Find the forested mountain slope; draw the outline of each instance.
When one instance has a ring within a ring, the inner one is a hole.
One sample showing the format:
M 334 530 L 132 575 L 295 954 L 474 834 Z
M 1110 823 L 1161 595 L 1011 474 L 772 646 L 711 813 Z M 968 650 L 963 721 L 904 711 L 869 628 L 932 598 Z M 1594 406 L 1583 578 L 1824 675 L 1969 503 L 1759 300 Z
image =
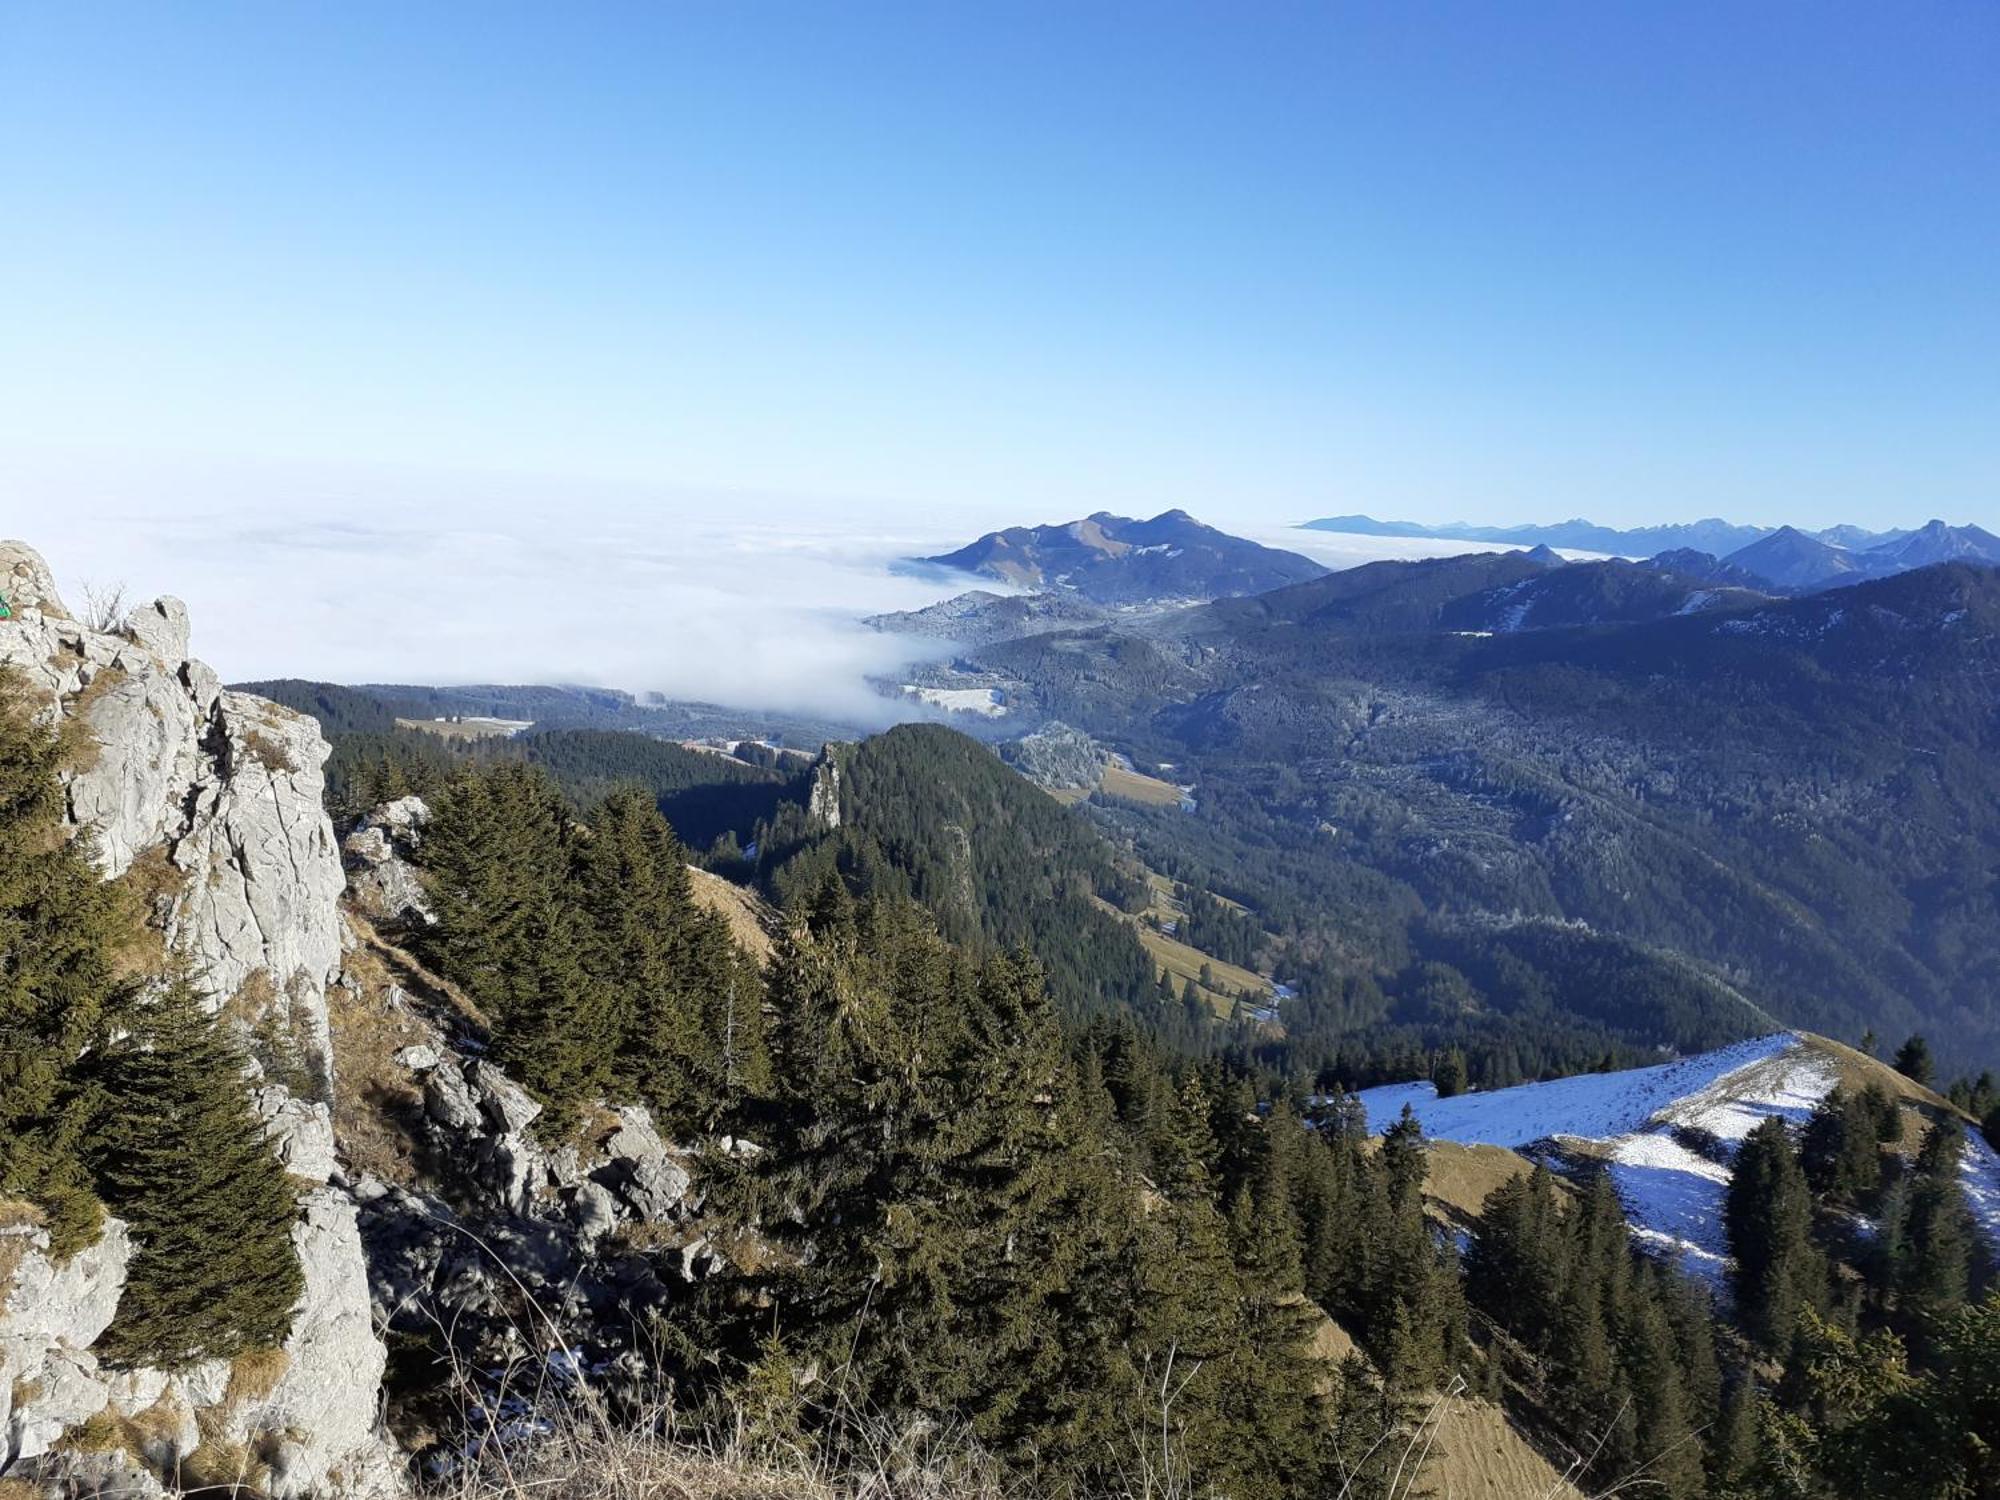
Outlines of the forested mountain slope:
M 842 872 L 858 895 L 913 899 L 933 914 L 947 938 L 978 949 L 1032 951 L 1046 966 L 1055 995 L 1075 1014 L 1155 1001 L 1152 964 L 1127 926 L 1100 908 L 1094 898 L 1133 908 L 1147 900 L 1142 876 L 1120 863 L 1089 823 L 1012 771 L 987 747 L 940 726 L 906 724 L 855 745 L 829 746 L 801 800 L 787 803 L 758 837 L 760 870 L 780 899 L 797 899 L 831 870 Z
M 2000 573 L 1964 564 L 1925 569 L 1800 599 L 1615 624 L 1454 635 L 1447 614 L 1490 607 L 1492 592 L 1570 575 L 1508 555 L 1365 567 L 1256 599 L 1228 601 L 1173 617 L 1137 640 L 1099 629 L 988 647 L 977 661 L 1015 680 L 1017 697 L 1200 783 L 1190 819 L 1143 819 L 1156 865 L 1178 846 L 1254 906 L 1290 909 L 1311 927 L 1335 890 L 1349 907 L 1324 935 L 1392 958 L 1415 913 L 1568 918 L 1719 966 L 1776 1016 L 1843 1034 L 1928 1027 L 1954 1061 L 1971 1061 L 2000 1047 L 1994 976 L 2000 973 L 2000 760 L 1994 684 L 2000 671 Z

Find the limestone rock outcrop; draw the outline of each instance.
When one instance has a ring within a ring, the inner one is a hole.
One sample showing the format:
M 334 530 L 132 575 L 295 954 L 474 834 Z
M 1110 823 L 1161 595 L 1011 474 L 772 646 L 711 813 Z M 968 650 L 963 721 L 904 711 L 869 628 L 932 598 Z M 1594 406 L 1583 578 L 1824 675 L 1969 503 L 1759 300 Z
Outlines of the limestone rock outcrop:
M 691 1154 L 664 1140 L 643 1106 L 594 1109 L 562 1145 L 551 1145 L 529 1132 L 541 1107 L 490 1061 L 456 1049 L 441 1030 L 397 1049 L 392 1060 L 417 1107 L 413 1161 L 429 1164 L 392 1181 L 365 1173 L 355 1183 L 380 1326 L 426 1337 L 447 1326 L 468 1362 L 487 1364 L 546 1355 L 552 1346 L 583 1352 L 630 1350 L 630 1329 L 677 1295 L 676 1287 L 712 1273 L 725 1264 L 705 1235 Z
M 20 542 L 0 542 L 0 584 L 12 616 L 0 622 L 0 664 L 18 674 L 50 723 L 74 727 L 82 750 L 65 781 L 67 813 L 107 877 L 127 877 L 170 949 L 186 958 L 213 1002 L 248 1039 L 260 1073 L 253 1098 L 283 1163 L 303 1188 L 294 1234 L 306 1285 L 283 1351 L 269 1351 L 255 1379 L 226 1366 L 177 1372 L 103 1370 L 90 1348 L 113 1319 L 132 1245 L 115 1219 L 95 1243 L 59 1264 L 32 1223 L 0 1232 L 0 1466 L 0 1470 L 58 1479 L 73 1492 L 133 1482 L 134 1464 L 168 1472 L 202 1441 L 238 1445 L 273 1494 L 370 1493 L 392 1485 L 395 1467 L 377 1432 L 377 1400 L 387 1353 L 375 1330 L 356 1208 L 334 1155 L 332 1053 L 325 990 L 342 969 L 344 874 L 333 828 L 322 806 L 322 768 L 330 751 L 315 721 L 253 696 L 225 690 L 211 669 L 191 656 L 188 610 L 167 597 L 113 620 L 80 621 L 62 604 L 43 559 Z M 62 1441 L 93 1423 L 90 1444 Z
M 349 901 L 364 914 L 391 927 L 429 926 L 435 919 L 412 861 L 421 841 L 431 811 L 422 799 L 412 794 L 375 808 L 356 825 L 341 844 L 348 874 Z

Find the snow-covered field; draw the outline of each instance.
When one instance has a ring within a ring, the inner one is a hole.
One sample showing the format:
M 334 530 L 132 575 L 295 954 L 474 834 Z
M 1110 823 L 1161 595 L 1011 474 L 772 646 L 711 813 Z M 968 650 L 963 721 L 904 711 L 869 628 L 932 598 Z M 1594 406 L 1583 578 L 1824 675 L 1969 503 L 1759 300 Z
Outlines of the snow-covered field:
M 902 691 L 926 703 L 949 711 L 974 713 L 989 717 L 998 717 L 1006 714 L 1007 710 L 1002 693 L 998 690 L 989 688 L 946 689 L 906 684 Z
M 1839 1081 L 1830 1056 L 1796 1034 L 1781 1032 L 1659 1066 L 1563 1079 L 1438 1100 L 1429 1082 L 1382 1086 L 1359 1094 L 1372 1130 L 1385 1129 L 1408 1105 L 1431 1138 L 1519 1148 L 1543 1141 L 1604 1157 L 1637 1237 L 1663 1252 L 1679 1252 L 1687 1270 L 1718 1277 L 1727 1266 L 1720 1207 L 1730 1168 L 1674 1138 L 1677 1126 L 1706 1132 L 1728 1153 L 1763 1119 L 1776 1115 L 1796 1126 Z M 1967 1198 L 1985 1234 L 2000 1248 L 2000 1157 L 1975 1133 L 1968 1138 L 1962 1170 Z

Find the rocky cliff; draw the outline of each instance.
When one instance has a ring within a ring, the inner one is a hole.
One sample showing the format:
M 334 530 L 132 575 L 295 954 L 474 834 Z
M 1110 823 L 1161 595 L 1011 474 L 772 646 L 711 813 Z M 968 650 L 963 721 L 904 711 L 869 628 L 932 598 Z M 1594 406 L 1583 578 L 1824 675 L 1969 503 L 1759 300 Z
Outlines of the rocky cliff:
M 180 601 L 165 597 L 114 621 L 81 622 L 62 603 L 42 558 L 19 542 L 0 542 L 0 585 L 12 614 L 0 623 L 0 662 L 22 676 L 53 722 L 74 728 L 79 749 L 66 786 L 69 820 L 90 835 L 102 871 L 129 879 L 164 942 L 190 960 L 213 999 L 248 1038 L 277 1039 L 299 1066 L 258 1079 L 254 1096 L 283 1160 L 302 1188 L 295 1236 L 306 1287 L 282 1355 L 176 1372 L 103 1370 L 91 1349 L 115 1313 L 131 1244 L 115 1220 L 94 1245 L 58 1264 L 31 1221 L 0 1228 L 0 1471 L 16 1474 L 67 1468 L 72 1479 L 123 1488 L 142 1483 L 140 1463 L 167 1473 L 202 1448 L 210 1465 L 235 1466 L 276 1493 L 373 1492 L 393 1483 L 394 1467 L 378 1434 L 377 1407 L 386 1351 L 374 1328 L 356 1204 L 336 1161 L 330 1103 L 335 1089 L 326 992 L 343 970 L 342 858 L 320 798 L 327 747 L 313 721 L 255 697 L 223 689 L 214 671 L 189 654 L 189 616 Z
M 373 1496 L 399 1488 L 410 1452 L 448 1463 L 467 1435 L 435 1417 L 442 1382 L 461 1383 L 446 1399 L 477 1412 L 497 1379 L 647 1378 L 634 1330 L 690 1282 L 723 1270 L 744 1232 L 708 1221 L 697 1180 L 702 1152 L 739 1157 L 757 1148 L 725 1138 L 687 1149 L 663 1139 L 644 1108 L 590 1108 L 559 1135 L 533 1129 L 541 1107 L 485 1055 L 485 1021 L 466 998 L 425 970 L 401 941 L 433 920 L 414 863 L 430 813 L 416 797 L 381 806 L 339 839 L 321 804 L 327 747 L 314 720 L 222 685 L 189 651 L 189 616 L 179 600 L 161 599 L 116 620 L 80 621 L 61 603 L 42 559 L 21 543 L 0 542 L 0 589 L 12 611 L 0 624 L 0 665 L 15 671 L 77 747 L 65 786 L 68 817 L 104 872 L 135 890 L 162 945 L 186 958 L 253 1058 L 252 1096 L 280 1158 L 302 1189 L 294 1234 L 306 1287 L 284 1350 L 178 1371 L 108 1369 L 92 1349 L 114 1319 L 134 1246 L 127 1226 L 112 1219 L 94 1245 L 59 1261 L 32 1215 L 0 1201 L 0 1476 L 42 1481 L 64 1494 L 159 1494 L 161 1479 L 238 1480 L 275 1495 Z M 408 1355 L 401 1388 L 425 1393 L 398 1406 L 383 1395 L 390 1343 Z M 838 819 L 837 768 L 823 767 L 822 817 Z

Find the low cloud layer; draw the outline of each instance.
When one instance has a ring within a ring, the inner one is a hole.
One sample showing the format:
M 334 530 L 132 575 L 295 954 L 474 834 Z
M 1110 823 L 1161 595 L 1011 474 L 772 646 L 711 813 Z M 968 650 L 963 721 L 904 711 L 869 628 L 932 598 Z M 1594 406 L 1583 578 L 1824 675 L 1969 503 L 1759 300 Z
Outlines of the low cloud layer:
M 42 550 L 67 595 L 121 581 L 135 600 L 174 592 L 191 606 L 197 651 L 231 681 L 290 675 L 338 681 L 581 683 L 880 723 L 909 711 L 869 690 L 866 677 L 891 671 L 912 649 L 858 624 L 864 614 L 922 606 L 941 596 L 941 585 L 890 573 L 894 558 L 959 544 L 964 525 L 860 519 L 830 507 L 738 497 L 549 494 L 533 486 L 467 485 L 467 492 L 385 495 L 377 484 L 366 502 L 325 493 L 187 503 L 96 493 L 18 504 L 10 483 L 0 529 Z
M 992 527 L 1048 519 L 1029 503 L 1014 513 L 565 484 L 524 479 L 155 461 L 139 465 L 62 459 L 0 465 L 0 531 L 41 549 L 73 603 L 88 585 L 124 584 L 133 601 L 172 592 L 191 606 L 197 651 L 230 681 L 296 676 L 344 682 L 575 683 L 881 724 L 923 711 L 868 686 L 925 647 L 863 628 L 864 615 L 920 607 L 954 591 L 949 582 L 891 572 L 896 558 L 951 550 Z M 1209 522 L 1336 567 L 1467 550 L 1462 543 L 1318 534 L 1263 520 L 1207 514 Z

